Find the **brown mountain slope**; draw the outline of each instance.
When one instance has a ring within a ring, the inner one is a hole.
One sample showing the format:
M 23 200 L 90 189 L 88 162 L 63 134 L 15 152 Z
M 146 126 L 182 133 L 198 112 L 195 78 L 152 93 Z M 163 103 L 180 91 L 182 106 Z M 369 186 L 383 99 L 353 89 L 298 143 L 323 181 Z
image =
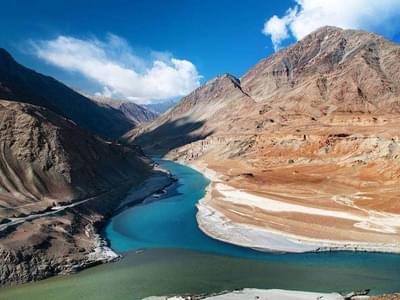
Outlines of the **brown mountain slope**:
M 7 203 L 12 202 L 9 206 L 3 202 L 0 212 L 0 216 L 11 216 L 24 211 L 24 206 L 29 204 L 29 212 L 35 206 L 43 207 L 52 206 L 54 202 L 66 202 L 92 196 L 111 189 L 117 185 L 129 181 L 139 181 L 149 168 L 148 162 L 137 149 L 113 144 L 92 136 L 83 131 L 72 122 L 44 108 L 20 103 L 1 100 L 0 105 L 1 134 L 0 185 L 1 190 L 0 198 Z
M 394 44 L 375 34 L 356 30 L 343 30 L 333 27 L 324 27 L 312 33 L 294 45 L 277 53 L 271 57 L 264 59 L 242 77 L 241 83 L 243 88 L 255 100 L 270 103 L 276 108 L 287 108 L 295 112 L 312 114 L 317 117 L 332 111 L 341 112 L 399 112 L 400 78 L 400 49 L 398 45 Z
M 238 79 L 229 74 L 225 74 L 210 81 L 187 96 L 182 99 L 175 107 L 159 117 L 154 122 L 129 132 L 125 136 L 125 138 L 132 141 L 137 136 L 135 141 L 139 143 L 147 150 L 160 154 L 164 154 L 168 151 L 206 137 L 223 128 L 229 130 L 233 129 L 232 124 L 236 122 L 234 130 L 241 131 L 239 130 L 248 131 L 254 125 L 246 122 L 246 117 L 238 112 L 253 111 L 255 102 L 245 93 L 242 90 Z M 241 122 L 237 122 L 240 118 Z
M 205 232 L 220 239 L 252 247 L 269 248 L 268 238 L 257 240 L 261 235 L 250 236 L 246 226 L 306 243 L 314 243 L 315 248 L 324 247 L 389 251 L 400 251 L 400 201 L 400 47 L 372 33 L 328 27 L 324 27 L 312 33 L 294 45 L 261 61 L 240 79 L 228 84 L 226 80 L 215 79 L 185 98 L 173 109 L 139 130 L 135 130 L 125 136 L 144 146 L 147 152 L 155 152 L 191 163 L 199 168 L 207 168 L 217 172 L 208 194 L 201 204 L 198 219 Z M 182 123 L 195 125 L 182 129 Z M 238 188 L 248 194 L 237 194 Z M 214 90 L 212 82 L 220 82 Z M 251 197 L 259 195 L 265 200 Z M 278 207 L 286 207 L 278 213 Z
M 128 100 L 116 99 L 100 96 L 92 96 L 88 97 L 95 101 L 101 105 L 104 105 L 119 111 L 129 120 L 136 126 L 140 125 L 140 124 L 149 122 L 154 120 L 158 115 L 154 112 L 150 110 L 145 107 Z
M 80 128 L 73 122 L 45 108 L 22 103 L 0 100 L 0 285 L 40 279 L 62 272 L 69 271 L 106 259 L 100 250 L 96 227 L 118 206 L 123 195 L 131 188 L 137 185 L 150 175 L 151 167 L 150 162 L 137 147 L 110 143 L 89 134 Z M 66 205 L 71 206 L 56 213 L 51 213 Z M 43 216 L 30 219 L 25 218 L 43 213 Z M 20 224 L 12 223 L 21 220 Z
M 5 99 L 14 101 L 23 102 L 45 107 L 55 112 L 72 120 L 81 127 L 108 138 L 117 138 L 133 127 L 132 123 L 119 111 L 108 107 L 100 106 L 51 77 L 40 74 L 17 63 L 6 50 L 0 48 L 0 99 Z

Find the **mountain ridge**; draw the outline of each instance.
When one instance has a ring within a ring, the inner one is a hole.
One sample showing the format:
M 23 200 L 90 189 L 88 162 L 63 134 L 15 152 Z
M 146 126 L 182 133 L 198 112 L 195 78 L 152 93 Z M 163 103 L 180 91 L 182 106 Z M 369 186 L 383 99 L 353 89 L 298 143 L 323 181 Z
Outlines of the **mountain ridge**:
M 23 66 L 17 62 L 5 49 L 1 49 L 0 54 L 0 98 L 12 101 L 24 102 L 45 107 L 74 121 L 83 128 L 107 138 L 113 139 L 117 138 L 133 127 L 132 123 L 122 114 L 106 107 L 102 107 L 53 78 L 39 73 Z
M 98 231 L 104 221 L 113 213 L 128 190 L 139 185 L 154 172 L 151 160 L 144 156 L 139 147 L 132 145 L 125 145 L 115 142 L 110 142 L 81 128 L 74 122 L 44 107 L 15 101 L 0 100 L 0 285 L 7 285 L 41 279 L 61 273 L 74 271 L 75 269 L 107 261 L 117 255 L 109 256 L 105 248 L 106 243 L 99 238 Z
M 390 96 L 399 96 L 398 64 L 391 64 L 386 61 L 399 60 L 398 45 L 388 41 L 378 35 L 364 31 L 348 30 L 327 26 L 311 33 L 297 43 L 276 53 L 270 57 L 262 60 L 246 73 L 241 79 L 243 88 L 257 101 L 264 101 L 278 97 L 283 97 L 286 102 L 290 98 L 283 93 L 299 93 L 298 89 L 307 89 L 308 94 L 320 100 L 335 102 L 335 100 L 352 102 L 356 98 L 365 98 L 362 100 L 370 100 L 372 105 L 379 105 L 378 100 Z M 346 76 L 346 81 L 339 81 L 341 74 Z M 377 91 L 368 86 L 380 87 Z M 390 81 L 388 77 L 395 79 Z M 288 96 L 297 97 L 291 94 Z M 313 82 L 314 87 L 310 86 Z
M 129 120 L 135 125 L 133 126 L 138 126 L 142 123 L 146 123 L 151 121 L 155 119 L 158 115 L 158 114 L 150 110 L 144 106 L 140 105 L 128 100 L 111 98 L 102 96 L 85 96 L 95 101 L 100 104 L 108 106 L 115 109 L 119 111 Z
M 271 249 L 266 241 L 256 239 L 246 228 L 250 225 L 261 237 L 267 229 L 285 240 L 288 236 L 302 243 L 315 243 L 316 248 L 349 249 L 374 249 L 378 251 L 400 251 L 399 224 L 391 221 L 390 216 L 400 214 L 399 196 L 400 164 L 400 46 L 372 33 L 354 30 L 344 30 L 334 27 L 323 27 L 294 44 L 257 63 L 234 84 L 228 79 L 215 78 L 184 98 L 172 109 L 151 123 L 136 129 L 124 136 L 128 141 L 140 144 L 146 152 L 153 153 L 191 165 L 208 175 L 211 181 L 207 194 L 198 206 L 197 218 L 202 230 L 214 238 L 248 247 Z M 293 205 L 300 211 L 280 212 L 271 211 L 263 204 L 272 200 L 284 207 Z M 334 217 L 341 213 L 354 214 L 354 219 L 365 218 L 361 223 Z M 328 212 L 332 217 L 311 214 L 315 208 Z M 374 216 L 381 216 L 374 224 Z M 376 241 L 384 245 L 380 249 Z

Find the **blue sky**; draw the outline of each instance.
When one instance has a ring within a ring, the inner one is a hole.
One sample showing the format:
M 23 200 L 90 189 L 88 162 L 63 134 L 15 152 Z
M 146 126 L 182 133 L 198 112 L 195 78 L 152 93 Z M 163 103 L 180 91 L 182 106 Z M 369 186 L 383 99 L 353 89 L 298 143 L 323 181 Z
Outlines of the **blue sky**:
M 315 9 L 307 10 L 310 2 L 319 0 L 275 1 L 252 0 L 242 1 L 224 0 L 114 1 L 38 0 L 34 1 L 2 0 L 0 15 L 0 47 L 6 48 L 21 63 L 40 72 L 53 76 L 69 85 L 91 93 L 100 92 L 111 95 L 126 97 L 140 102 L 164 100 L 180 96 L 217 75 L 227 72 L 239 77 L 260 59 L 272 54 L 274 50 L 294 42 L 320 23 L 325 14 L 331 14 L 332 7 L 325 7 L 315 14 Z M 340 10 L 337 17 L 328 21 L 346 27 L 359 27 L 376 31 L 393 40 L 400 40 L 400 34 L 391 18 L 397 15 L 391 14 L 381 22 L 376 22 L 365 13 L 358 22 L 342 20 Z M 115 65 L 96 74 L 90 70 L 110 61 Z M 114 71 L 124 84 L 112 84 L 108 75 Z M 69 65 L 60 62 L 60 58 L 80 54 Z M 79 60 L 84 63 L 91 59 L 90 55 L 97 55 L 93 64 L 81 68 Z M 386 2 L 390 9 L 397 5 L 391 0 L 370 1 L 378 3 Z M 141 90 L 141 85 L 155 91 L 151 95 Z M 300 23 L 303 15 L 316 22 Z M 293 14 L 289 17 L 288 10 L 297 8 L 297 15 Z M 137 86 L 130 87 L 130 80 L 137 82 Z M 68 54 L 61 48 L 71 47 Z M 354 3 L 357 10 L 357 0 L 346 0 Z M 353 20 L 355 16 L 351 15 L 346 18 Z M 156 66 L 152 66 L 155 61 L 161 62 Z M 155 82 L 159 75 L 161 83 Z

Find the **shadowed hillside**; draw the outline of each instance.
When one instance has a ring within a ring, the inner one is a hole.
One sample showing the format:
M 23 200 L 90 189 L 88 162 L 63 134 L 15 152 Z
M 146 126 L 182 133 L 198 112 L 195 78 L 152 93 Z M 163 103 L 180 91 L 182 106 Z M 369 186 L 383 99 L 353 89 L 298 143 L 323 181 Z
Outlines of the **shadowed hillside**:
M 111 107 L 109 108 L 114 109 L 119 111 L 135 126 L 152 121 L 159 115 L 142 105 L 139 105 L 131 101 L 127 100 L 116 99 L 100 96 L 91 96 L 93 97 L 86 96 L 89 98 L 97 102 L 101 106 Z
M 138 147 L 108 142 L 83 130 L 73 122 L 45 108 L 24 103 L 0 100 L 0 285 L 39 279 L 110 259 L 99 250 L 100 242 L 96 228 L 111 214 L 127 191 L 141 183 L 149 176 L 152 168 L 151 161 L 144 156 Z M 24 218 L 46 213 L 50 215 L 24 220 Z M 70 206 L 63 211 L 56 212 L 61 206 Z M 11 223 L 20 220 L 20 223 Z
M 76 122 L 81 127 L 108 138 L 117 138 L 123 134 L 134 126 L 120 111 L 99 105 L 76 92 L 60 82 L 51 77 L 40 74 L 17 63 L 6 50 L 0 48 L 0 99 L 4 99 L 28 103 L 45 107 Z

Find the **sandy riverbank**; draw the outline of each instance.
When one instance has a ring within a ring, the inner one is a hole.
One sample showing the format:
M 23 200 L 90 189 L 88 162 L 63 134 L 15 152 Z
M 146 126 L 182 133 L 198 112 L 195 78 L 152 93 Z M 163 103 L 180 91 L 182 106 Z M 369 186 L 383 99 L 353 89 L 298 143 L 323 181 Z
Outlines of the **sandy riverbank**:
M 201 230 L 211 237 L 226 242 L 265 251 L 288 252 L 301 252 L 339 250 L 366 251 L 400 253 L 400 241 L 397 234 L 400 229 L 400 215 L 364 209 L 357 210 L 354 206 L 350 211 L 345 205 L 342 209 L 328 209 L 324 207 L 308 206 L 279 199 L 273 199 L 254 194 L 231 186 L 223 180 L 221 175 L 211 169 L 203 162 L 196 161 L 189 166 L 203 173 L 211 182 L 207 190 L 206 196 L 198 203 L 197 221 Z M 289 226 L 287 231 L 279 229 L 285 228 L 285 220 L 280 219 L 280 225 L 276 221 L 276 217 L 279 213 L 290 218 L 296 216 L 316 222 L 315 227 L 319 226 L 318 222 L 322 223 L 325 219 L 338 224 L 344 223 L 360 236 L 353 237 L 350 233 L 347 239 L 338 239 L 333 235 L 325 235 L 313 236 L 312 232 L 292 230 Z M 270 214 L 272 222 L 265 221 Z M 378 240 L 373 239 L 377 234 L 381 235 Z
M 166 296 L 156 297 L 149 297 L 142 300 L 180 300 L 191 299 L 195 300 L 199 299 L 206 300 L 250 300 L 257 299 L 280 300 L 314 300 L 318 299 L 323 300 L 342 300 L 345 298 L 343 296 L 337 293 L 318 293 L 310 292 L 296 291 L 273 289 L 268 290 L 256 289 L 249 288 L 241 290 L 223 293 L 218 295 L 204 296 L 174 296 L 170 297 Z M 366 300 L 368 298 L 361 298 Z

